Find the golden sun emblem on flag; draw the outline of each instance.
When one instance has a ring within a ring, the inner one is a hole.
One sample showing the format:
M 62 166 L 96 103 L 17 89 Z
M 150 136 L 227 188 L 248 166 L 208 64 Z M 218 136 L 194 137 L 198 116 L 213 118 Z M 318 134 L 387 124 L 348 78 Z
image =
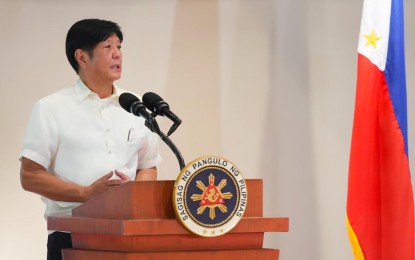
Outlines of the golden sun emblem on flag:
M 197 214 L 202 215 L 207 207 L 210 209 L 209 216 L 211 220 L 215 219 L 216 214 L 215 209 L 218 208 L 223 213 L 227 213 L 227 206 L 223 204 L 226 202 L 223 200 L 232 198 L 233 194 L 229 192 L 223 193 L 221 191 L 227 184 L 226 178 L 222 180 L 219 185 L 215 186 L 215 176 L 211 173 L 209 176 L 209 183 L 207 188 L 202 181 L 198 180 L 196 183 L 197 187 L 202 191 L 202 194 L 193 194 L 190 198 L 194 201 L 200 201 L 199 206 L 200 206 L 197 210 Z

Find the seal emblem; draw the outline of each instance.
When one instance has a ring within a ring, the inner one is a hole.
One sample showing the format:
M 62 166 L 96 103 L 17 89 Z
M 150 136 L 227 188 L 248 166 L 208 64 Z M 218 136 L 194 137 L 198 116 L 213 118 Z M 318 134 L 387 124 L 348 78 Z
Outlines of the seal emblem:
M 220 157 L 210 156 L 206 156 L 194 160 L 184 167 L 176 180 L 173 192 L 173 202 L 177 218 L 188 230 L 200 236 L 209 237 L 219 236 L 225 234 L 229 231 L 237 224 L 244 214 L 247 204 L 247 189 L 245 181 L 238 168 L 228 160 Z

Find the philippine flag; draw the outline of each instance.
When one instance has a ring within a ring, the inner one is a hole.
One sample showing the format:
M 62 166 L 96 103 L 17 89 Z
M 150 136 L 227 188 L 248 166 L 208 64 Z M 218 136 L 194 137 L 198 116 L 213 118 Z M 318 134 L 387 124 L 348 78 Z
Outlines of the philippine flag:
M 382 259 L 414 260 L 414 204 L 408 158 L 406 87 L 404 47 L 403 0 L 364 0 L 358 48 L 358 70 L 354 120 L 350 155 L 347 204 L 347 225 L 355 259 L 377 260 Z

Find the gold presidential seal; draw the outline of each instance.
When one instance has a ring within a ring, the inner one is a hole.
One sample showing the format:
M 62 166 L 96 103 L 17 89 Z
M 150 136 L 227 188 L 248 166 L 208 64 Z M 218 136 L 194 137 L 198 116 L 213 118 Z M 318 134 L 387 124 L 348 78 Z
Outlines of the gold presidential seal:
M 219 236 L 225 234 L 233 228 L 241 219 L 246 209 L 247 203 L 247 189 L 245 181 L 239 169 L 230 161 L 220 157 L 212 156 L 206 156 L 197 159 L 191 162 L 184 167 L 176 180 L 173 192 L 173 202 L 177 218 L 190 231 L 200 236 L 209 237 Z

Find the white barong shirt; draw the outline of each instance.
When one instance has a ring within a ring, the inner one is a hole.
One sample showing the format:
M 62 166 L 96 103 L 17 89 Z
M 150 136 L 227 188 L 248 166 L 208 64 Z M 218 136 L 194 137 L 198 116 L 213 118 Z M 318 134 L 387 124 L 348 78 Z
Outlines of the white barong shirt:
M 150 168 L 160 163 L 161 159 L 158 148 L 158 136 L 150 131 L 144 124 L 144 119 L 127 112 L 119 105 L 118 98 L 125 90 L 115 87 L 113 95 L 106 99 L 100 99 L 97 94 L 88 89 L 79 78 L 74 87 L 63 89 L 36 102 L 33 108 L 26 131 L 22 150 L 20 155 L 36 162 L 46 168 L 49 172 L 66 181 L 88 186 L 110 171 L 119 170 L 134 180 L 137 169 Z M 45 217 L 54 214 L 71 214 L 71 210 L 81 203 L 55 201 L 42 197 L 46 205 Z

